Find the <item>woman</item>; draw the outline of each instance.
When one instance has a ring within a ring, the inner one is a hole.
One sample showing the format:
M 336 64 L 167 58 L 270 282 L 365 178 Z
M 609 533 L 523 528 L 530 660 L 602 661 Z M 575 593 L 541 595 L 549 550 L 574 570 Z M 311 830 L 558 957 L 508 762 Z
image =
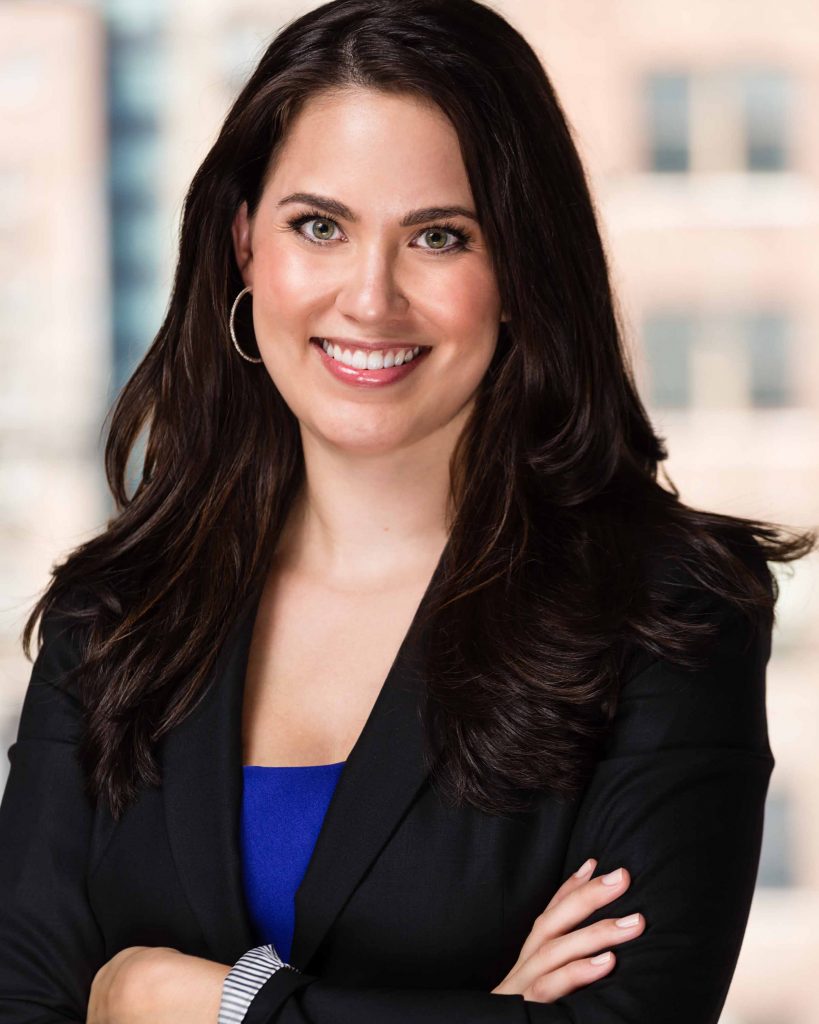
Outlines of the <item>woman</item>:
M 473 0 L 335 0 L 295 20 L 271 42 L 192 183 L 186 199 L 174 289 L 164 325 L 115 405 L 105 462 L 119 513 L 59 566 L 24 630 L 25 652 L 38 614 L 43 641 L 29 683 L 0 816 L 0 1021 L 183 1024 L 191 1020 L 308 1023 L 717 1021 L 738 956 L 755 882 L 772 756 L 765 722 L 765 676 L 777 588 L 766 561 L 793 561 L 813 548 L 816 537 L 688 507 L 656 481 L 665 452 L 634 389 L 585 176 L 555 94 L 533 50 L 500 15 Z M 134 495 L 126 493 L 127 460 L 147 423 L 145 465 Z

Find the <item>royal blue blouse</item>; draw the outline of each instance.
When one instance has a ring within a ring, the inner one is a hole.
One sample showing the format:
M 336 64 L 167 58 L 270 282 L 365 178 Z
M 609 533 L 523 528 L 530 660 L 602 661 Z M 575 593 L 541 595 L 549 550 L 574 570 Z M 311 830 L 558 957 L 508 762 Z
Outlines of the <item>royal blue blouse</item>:
M 345 761 L 339 763 L 311 766 L 243 766 L 243 788 L 241 826 L 241 851 L 245 891 L 249 912 L 263 942 L 272 943 L 283 960 L 289 960 L 294 927 L 294 895 L 305 873 L 334 790 Z

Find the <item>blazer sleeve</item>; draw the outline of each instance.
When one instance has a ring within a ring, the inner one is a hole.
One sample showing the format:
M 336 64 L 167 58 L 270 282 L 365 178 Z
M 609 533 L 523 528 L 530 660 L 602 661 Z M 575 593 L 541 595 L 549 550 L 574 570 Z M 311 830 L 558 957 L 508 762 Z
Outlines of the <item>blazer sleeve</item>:
M 625 866 L 632 881 L 622 896 L 590 915 L 587 924 L 636 912 L 643 913 L 647 926 L 637 938 L 610 947 L 617 961 L 607 976 L 550 1004 L 525 1003 L 530 1024 L 718 1024 L 743 941 L 758 872 L 767 790 L 775 761 L 769 745 L 766 712 L 766 667 L 771 651 L 771 628 L 754 627 L 723 599 L 711 595 L 700 607 L 718 627 L 702 670 L 684 670 L 661 659 L 648 664 L 623 687 L 608 746 L 586 792 L 564 861 L 564 876 L 590 856 L 598 858 L 597 875 Z M 766 566 L 764 581 L 771 592 Z
M 582 799 L 565 858 L 563 878 L 590 856 L 598 858 L 597 875 L 624 865 L 633 880 L 624 895 L 591 915 L 579 926 L 640 911 L 647 923 L 639 937 L 611 947 L 617 960 L 610 974 L 550 1004 L 479 992 L 347 988 L 282 967 L 260 988 L 249 1009 L 244 1024 L 356 1024 L 365 1019 L 385 1024 L 493 1024 L 500 1021 L 558 1024 L 718 1024 L 743 939 L 758 870 L 766 793 L 774 762 L 768 741 L 765 702 L 765 674 L 771 646 L 771 629 L 755 629 L 726 602 L 716 596 L 701 607 L 717 625 L 705 667 L 695 671 L 682 669 L 662 659 L 653 661 L 630 678 L 623 687 L 607 745 Z
M 8 750 L 10 768 L 0 809 L 0 1024 L 82 1024 L 86 1018 L 88 998 L 94 976 L 106 960 L 103 939 L 87 899 L 85 884 L 93 810 L 83 791 L 82 774 L 75 755 L 81 727 L 80 703 L 60 682 L 65 672 L 78 663 L 79 651 L 65 618 L 53 610 L 43 618 L 43 643 L 36 658 L 22 708 L 16 740 Z

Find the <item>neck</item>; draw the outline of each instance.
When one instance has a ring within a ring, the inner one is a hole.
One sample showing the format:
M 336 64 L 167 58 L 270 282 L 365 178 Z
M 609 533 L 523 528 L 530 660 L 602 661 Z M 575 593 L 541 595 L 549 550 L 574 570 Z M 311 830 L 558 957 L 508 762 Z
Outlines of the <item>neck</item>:
M 362 455 L 333 447 L 302 429 L 305 463 L 305 482 L 290 512 L 276 552 L 281 564 L 341 589 L 380 589 L 388 580 L 390 585 L 411 584 L 421 576 L 430 576 L 448 538 L 446 514 L 449 491 L 449 460 L 457 434 L 448 423 L 448 438 L 438 432 L 409 447 L 382 453 Z

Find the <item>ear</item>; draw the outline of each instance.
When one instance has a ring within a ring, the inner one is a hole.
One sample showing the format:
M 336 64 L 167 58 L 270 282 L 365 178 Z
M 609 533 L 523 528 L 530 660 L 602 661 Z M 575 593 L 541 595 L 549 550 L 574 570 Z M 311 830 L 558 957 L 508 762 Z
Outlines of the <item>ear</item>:
M 232 233 L 234 252 L 237 264 L 243 278 L 245 286 L 253 286 L 251 226 L 247 213 L 247 204 L 244 200 L 234 216 L 232 227 Z

